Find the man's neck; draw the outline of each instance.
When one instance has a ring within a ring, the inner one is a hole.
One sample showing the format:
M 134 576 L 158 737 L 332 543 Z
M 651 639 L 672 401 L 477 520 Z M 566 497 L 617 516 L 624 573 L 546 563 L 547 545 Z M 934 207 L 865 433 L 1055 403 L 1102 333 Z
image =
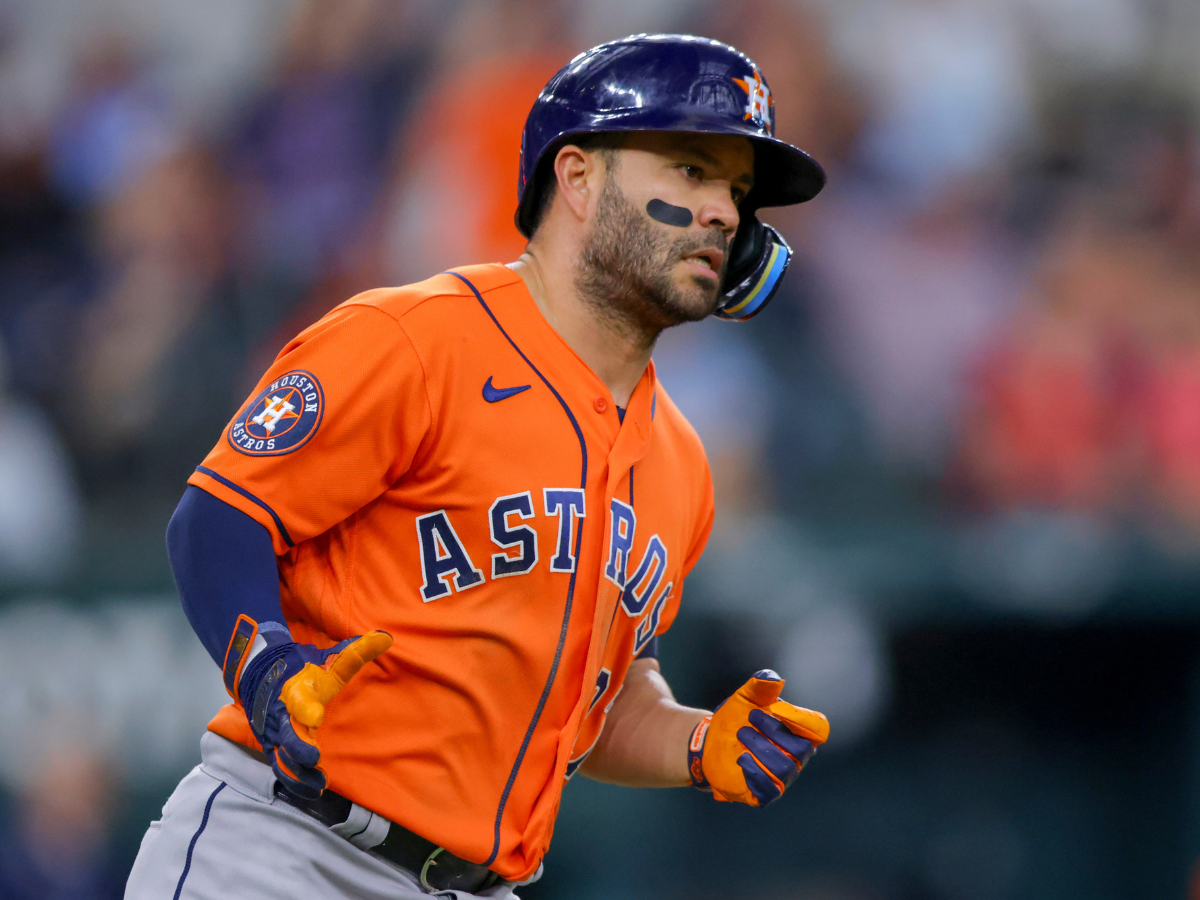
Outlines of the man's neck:
M 616 404 L 621 407 L 626 407 L 649 362 L 656 335 L 647 335 L 614 316 L 605 314 L 604 308 L 589 298 L 581 296 L 570 270 L 563 267 L 543 266 L 536 253 L 528 251 L 509 267 L 519 274 L 544 317 L 559 335 L 608 387 Z

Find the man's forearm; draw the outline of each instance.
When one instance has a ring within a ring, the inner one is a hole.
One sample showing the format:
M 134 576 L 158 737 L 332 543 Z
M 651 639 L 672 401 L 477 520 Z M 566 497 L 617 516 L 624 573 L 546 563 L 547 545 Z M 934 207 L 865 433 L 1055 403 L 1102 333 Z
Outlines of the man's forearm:
M 671 787 L 690 785 L 687 763 L 687 743 L 697 723 L 706 715 L 707 711 L 686 707 L 677 703 L 655 659 L 639 659 L 632 662 L 621 691 L 613 705 L 599 740 L 581 770 L 591 779 L 635 787 Z
M 186 617 L 218 667 L 222 667 L 239 616 L 245 614 L 258 623 L 271 622 L 286 624 L 281 605 L 278 567 L 270 535 L 265 527 L 251 517 L 198 487 L 189 484 L 168 526 L 166 540 L 168 557 Z

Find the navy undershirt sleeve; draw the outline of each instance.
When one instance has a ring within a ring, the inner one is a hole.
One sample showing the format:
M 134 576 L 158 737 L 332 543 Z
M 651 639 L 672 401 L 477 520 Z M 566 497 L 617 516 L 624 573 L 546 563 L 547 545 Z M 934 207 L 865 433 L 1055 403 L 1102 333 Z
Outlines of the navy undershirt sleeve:
M 654 635 L 647 643 L 642 650 L 636 655 L 635 659 L 643 659 L 647 658 L 658 659 L 658 635 Z
M 277 561 L 269 532 L 263 525 L 239 510 L 195 486 L 188 486 L 168 525 L 166 538 L 168 557 L 185 614 L 209 654 L 221 667 L 238 615 L 245 614 L 258 622 L 285 622 L 281 606 Z

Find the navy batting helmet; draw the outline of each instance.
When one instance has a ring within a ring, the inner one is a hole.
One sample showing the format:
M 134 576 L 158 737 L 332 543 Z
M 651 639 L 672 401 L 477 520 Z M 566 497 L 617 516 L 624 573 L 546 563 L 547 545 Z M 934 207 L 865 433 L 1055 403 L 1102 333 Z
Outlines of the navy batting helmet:
M 758 208 L 799 203 L 813 198 L 824 186 L 825 176 L 820 166 L 803 151 L 773 136 L 775 113 L 770 89 L 754 61 L 732 47 L 712 39 L 686 35 L 641 34 L 600 45 L 575 57 L 550 80 L 533 105 L 523 131 L 518 192 L 517 226 L 527 238 L 532 234 L 544 183 L 556 150 L 572 136 L 593 133 L 635 131 L 668 131 L 742 135 L 751 140 L 755 151 L 755 186 L 739 206 L 742 220 L 730 249 L 722 297 L 716 315 L 743 321 L 758 313 L 774 294 L 791 258 L 791 249 L 779 233 L 753 215 Z

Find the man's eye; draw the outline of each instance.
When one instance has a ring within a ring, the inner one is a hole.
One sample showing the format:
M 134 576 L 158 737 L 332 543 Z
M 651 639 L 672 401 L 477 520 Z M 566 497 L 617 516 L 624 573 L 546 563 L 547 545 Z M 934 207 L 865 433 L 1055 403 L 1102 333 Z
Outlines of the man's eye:
M 737 205 L 745 198 L 746 192 L 736 188 L 731 191 L 731 195 L 733 202 Z
M 682 167 L 686 177 L 690 179 L 698 179 L 703 175 L 701 168 L 697 166 L 686 165 Z

